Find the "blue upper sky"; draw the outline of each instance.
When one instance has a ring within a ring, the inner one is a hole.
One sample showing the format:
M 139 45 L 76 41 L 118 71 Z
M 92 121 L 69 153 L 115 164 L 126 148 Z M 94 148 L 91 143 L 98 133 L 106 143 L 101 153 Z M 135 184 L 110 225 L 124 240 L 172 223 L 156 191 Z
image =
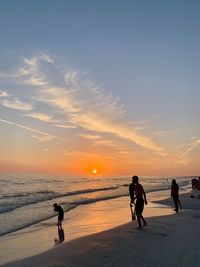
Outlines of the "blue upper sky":
M 64 152 L 62 160 L 66 153 L 77 160 L 84 156 L 97 155 L 96 161 L 102 161 L 105 148 L 110 158 L 110 167 L 117 159 L 122 164 L 120 172 L 125 173 L 125 166 L 132 170 L 147 174 L 197 174 L 200 170 L 198 166 L 200 137 L 199 117 L 200 81 L 199 71 L 200 67 L 200 1 L 167 1 L 141 1 L 137 0 L 123 1 L 54 1 L 22 0 L 18 1 L 2 0 L 0 4 L 0 116 L 1 142 L 9 144 L 9 130 L 25 132 L 23 138 L 17 135 L 19 143 L 26 147 L 20 154 L 20 161 L 14 162 L 14 155 L 19 152 L 19 148 L 15 146 L 11 148 L 13 157 L 0 155 L 1 166 L 13 166 L 20 169 L 28 163 L 23 159 L 32 156 L 36 158 L 40 150 L 45 151 L 46 165 L 52 160 L 46 154 Z M 34 132 L 40 134 L 47 134 L 46 142 L 32 136 Z M 63 138 L 64 144 L 57 144 L 53 137 Z M 70 124 L 70 128 L 61 127 L 61 124 Z M 116 158 L 116 151 L 123 156 Z M 64 141 L 66 134 L 70 144 Z M 72 88 L 73 93 L 64 92 Z M 30 140 L 26 134 L 30 129 Z M 66 101 L 63 105 L 62 98 Z

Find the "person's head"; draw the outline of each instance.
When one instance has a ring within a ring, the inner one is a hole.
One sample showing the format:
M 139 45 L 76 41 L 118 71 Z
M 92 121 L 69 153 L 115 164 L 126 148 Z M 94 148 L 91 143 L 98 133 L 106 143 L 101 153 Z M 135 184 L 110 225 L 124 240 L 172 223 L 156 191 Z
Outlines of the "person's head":
M 176 184 L 176 180 L 174 179 L 172 179 L 172 184 Z
M 132 179 L 133 184 L 134 183 L 138 183 L 139 178 L 137 177 L 139 176 L 133 176 Z
M 58 206 L 57 203 L 54 203 L 53 206 L 55 208 L 59 207 Z

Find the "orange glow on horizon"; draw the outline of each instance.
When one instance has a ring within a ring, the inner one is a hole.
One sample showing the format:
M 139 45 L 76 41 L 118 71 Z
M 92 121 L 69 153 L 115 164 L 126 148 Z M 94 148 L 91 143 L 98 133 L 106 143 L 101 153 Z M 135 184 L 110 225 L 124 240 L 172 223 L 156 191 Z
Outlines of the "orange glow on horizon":
M 84 169 L 86 174 L 89 175 L 104 175 L 104 174 L 106 171 L 106 164 L 101 160 L 97 160 L 94 162 L 90 162 L 86 163 L 85 167 L 82 169 Z

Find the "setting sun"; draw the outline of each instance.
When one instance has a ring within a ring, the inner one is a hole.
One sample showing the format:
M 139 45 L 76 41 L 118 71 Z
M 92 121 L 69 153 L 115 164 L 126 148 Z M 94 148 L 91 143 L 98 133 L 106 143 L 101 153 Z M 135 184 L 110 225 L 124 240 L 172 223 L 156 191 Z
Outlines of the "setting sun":
M 97 169 L 93 169 L 92 172 L 93 174 L 97 174 Z

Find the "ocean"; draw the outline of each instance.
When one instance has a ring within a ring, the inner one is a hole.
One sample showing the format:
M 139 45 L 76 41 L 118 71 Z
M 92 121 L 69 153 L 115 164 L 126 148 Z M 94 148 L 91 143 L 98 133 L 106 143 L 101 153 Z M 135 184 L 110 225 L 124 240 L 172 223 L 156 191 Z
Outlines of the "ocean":
M 62 206 L 65 212 L 65 218 L 68 212 L 73 209 L 80 208 L 91 203 L 109 200 L 129 195 L 128 188 L 131 181 L 131 177 L 98 177 L 76 178 L 76 177 L 30 174 L 0 174 L 0 236 L 4 236 L 32 225 L 36 227 L 42 227 L 39 223 L 58 215 L 53 211 L 53 204 L 58 203 Z M 169 190 L 171 185 L 171 177 L 140 177 L 140 181 L 143 185 L 148 196 L 148 192 L 161 192 L 164 190 Z M 189 176 L 185 177 L 174 177 L 177 181 L 181 190 L 188 190 L 191 186 L 191 179 L 194 177 Z

